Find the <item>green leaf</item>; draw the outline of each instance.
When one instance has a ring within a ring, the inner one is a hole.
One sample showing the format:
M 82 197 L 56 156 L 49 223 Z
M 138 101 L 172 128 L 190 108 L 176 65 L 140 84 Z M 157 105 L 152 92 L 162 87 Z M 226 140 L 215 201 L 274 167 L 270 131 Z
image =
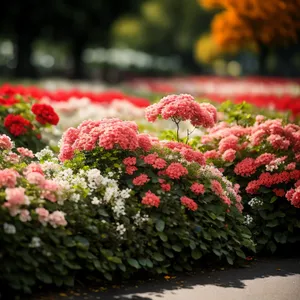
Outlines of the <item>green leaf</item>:
M 233 265 L 233 260 L 230 256 L 226 256 L 227 262 L 231 265 Z
M 160 262 L 164 260 L 164 258 L 160 253 L 156 252 L 154 253 L 153 253 L 152 257 L 154 258 L 152 259 L 156 259 L 155 260 Z
M 110 261 L 117 264 L 122 264 L 122 260 L 118 257 L 115 256 L 111 257 L 107 257 L 108 261 Z
M 83 249 L 88 249 L 89 247 L 89 241 L 85 238 L 81 236 L 75 236 L 74 240 L 77 242 L 77 247 Z
M 36 277 L 41 281 L 45 283 L 50 284 L 52 283 L 52 278 L 46 273 L 40 271 L 36 273 Z
M 164 233 L 163 232 L 159 232 L 159 234 L 158 234 L 160 238 L 163 242 L 166 242 L 168 240 L 168 236 Z
M 217 249 L 213 249 L 213 251 L 217 256 L 221 256 L 221 252 Z
M 182 248 L 178 245 L 172 245 L 172 249 L 177 252 L 181 252 Z
M 287 234 L 279 232 L 276 232 L 274 235 L 274 239 L 275 239 L 277 243 L 285 244 L 287 241 Z
M 65 285 L 70 286 L 74 286 L 74 277 L 73 276 L 69 276 L 65 279 L 64 280 Z
M 104 276 L 107 280 L 112 281 L 112 275 L 110 273 L 106 272 L 105 271 Z
M 143 259 L 139 259 L 138 261 L 140 265 L 145 267 L 146 265 L 147 267 L 147 260 L 142 258 Z
M 277 196 L 273 196 L 270 201 L 270 203 L 274 203 L 277 199 Z
M 196 250 L 193 250 L 191 254 L 193 259 L 197 260 L 201 258 L 202 256 L 201 250 L 200 252 L 198 249 L 194 249 Z
M 275 243 L 271 241 L 271 242 L 268 243 L 268 247 L 271 251 L 273 253 L 276 251 L 277 247 Z
M 130 265 L 135 268 L 138 269 L 140 268 L 140 266 L 137 260 L 132 258 L 128 258 L 127 261 L 129 264 Z
M 277 227 L 275 226 L 279 225 L 279 223 L 277 219 L 272 219 L 274 220 L 269 221 L 266 226 L 269 227 Z
M 148 258 L 145 260 L 147 261 L 147 265 L 149 268 L 153 268 L 153 264 L 151 260 Z
M 172 253 L 169 249 L 164 249 L 164 254 L 169 257 L 172 258 L 174 257 L 173 251 Z
M 163 232 L 163 231 L 165 227 L 165 222 L 162 220 L 160 219 L 156 221 L 156 227 L 157 231 L 162 232 Z

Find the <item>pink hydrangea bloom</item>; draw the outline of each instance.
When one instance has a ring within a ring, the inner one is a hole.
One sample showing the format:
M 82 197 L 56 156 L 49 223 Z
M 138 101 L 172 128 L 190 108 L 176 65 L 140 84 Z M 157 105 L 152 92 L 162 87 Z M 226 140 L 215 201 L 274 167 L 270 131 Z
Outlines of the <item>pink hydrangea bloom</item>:
M 233 162 L 235 160 L 236 154 L 236 150 L 230 149 L 226 150 L 222 155 L 222 159 L 225 161 L 229 162 Z
M 10 153 L 9 154 L 5 156 L 5 160 L 8 162 L 12 163 L 16 164 L 14 163 L 19 163 L 20 159 L 19 155 L 18 155 L 15 153 L 12 152 Z
M 204 155 L 205 159 L 215 159 L 219 157 L 219 153 L 215 150 L 211 150 L 204 153 Z
M 196 162 L 201 165 L 205 165 L 206 161 L 204 156 L 201 152 L 192 150 L 193 149 L 185 149 L 185 148 L 180 151 L 180 152 L 185 159 L 190 162 Z
M 234 136 L 233 134 L 222 139 L 221 140 L 219 143 L 219 151 L 220 153 L 224 153 L 226 150 L 230 149 L 237 150 L 238 146 L 238 137 Z
M 28 165 L 23 173 L 25 174 L 23 175 L 26 175 L 33 172 L 37 172 L 43 175 L 44 175 L 42 168 L 42 166 L 40 164 L 36 163 L 32 163 Z
M 0 187 L 4 187 L 3 186 L 11 188 L 15 187 L 17 180 L 20 176 L 18 172 L 13 169 L 3 169 L 5 170 L 0 170 Z
M 21 155 L 21 156 L 26 157 L 34 158 L 34 155 L 32 151 L 26 148 L 22 147 L 18 147 L 17 150 Z
M 181 204 L 187 208 L 192 211 L 196 211 L 198 207 L 198 206 L 195 201 L 185 196 L 184 196 L 180 198 Z
M 11 140 L 7 135 L 3 134 L 1 135 L 0 136 L 0 149 L 9 150 L 11 150 L 13 146 L 13 144 Z
M 295 170 L 296 168 L 296 163 L 295 162 L 288 164 L 285 168 L 285 170 Z
M 165 160 L 161 158 L 156 158 L 153 164 L 152 163 L 153 168 L 157 169 L 161 169 L 165 168 L 167 164 Z
M 58 157 L 60 161 L 64 162 L 64 161 L 72 159 L 74 155 L 74 151 L 71 145 L 64 143 L 66 144 L 62 144 L 62 146 L 60 148 L 60 152 Z
M 6 207 L 17 206 L 24 205 L 28 205 L 29 203 L 27 198 L 25 195 L 25 189 L 21 187 L 17 187 L 19 188 L 7 188 L 5 189 L 6 199 L 7 202 L 5 204 Z
M 196 194 L 196 195 L 203 194 L 204 194 L 205 190 L 205 188 L 203 184 L 200 184 L 196 182 L 192 184 L 190 188 L 192 192 Z
M 178 179 L 183 176 L 188 174 L 188 170 L 180 163 L 171 163 L 167 168 L 165 171 L 167 176 L 168 176 L 172 179 Z
M 215 107 L 208 103 L 204 103 L 200 104 L 194 100 L 194 99 L 191 95 L 183 94 L 178 95 L 169 95 L 161 99 L 159 103 L 154 104 L 147 107 L 145 113 L 146 119 L 150 122 L 154 122 L 158 117 L 162 117 L 164 119 L 170 119 L 178 121 L 185 120 L 190 120 L 193 125 L 196 126 L 212 127 L 216 121 L 217 113 Z
M 240 162 L 235 166 L 234 170 L 235 174 L 245 177 L 247 177 L 253 175 L 256 171 L 256 164 L 254 159 L 252 158 L 246 158 Z
M 52 227 L 57 228 L 55 227 L 61 226 L 65 226 L 67 225 L 67 221 L 65 219 L 65 213 L 61 211 L 55 211 L 49 215 L 48 220 Z
M 166 191 L 167 192 L 171 190 L 171 185 L 168 183 L 161 183 L 161 186 L 162 190 Z
M 154 154 L 149 154 L 143 158 L 145 163 L 152 165 L 154 164 L 156 159 L 158 158 L 158 154 L 156 153 L 152 153 Z
M 269 153 L 264 153 L 262 154 L 255 159 L 255 163 L 257 166 L 266 165 L 270 163 L 270 162 L 276 158 L 277 157 L 273 154 Z
M 274 192 L 276 196 L 280 197 L 284 197 L 285 196 L 285 192 L 284 189 L 273 189 L 273 193 Z
M 143 149 L 144 151 L 148 152 L 152 148 L 152 144 L 151 137 L 148 136 L 150 135 L 144 134 L 140 134 L 136 137 L 138 138 L 138 143 L 139 147 Z
M 126 173 L 130 175 L 132 175 L 137 169 L 138 171 L 137 167 L 133 166 L 127 166 L 126 169 Z
M 138 176 L 133 179 L 133 184 L 137 186 L 141 186 L 148 182 L 149 182 L 150 179 L 149 178 L 146 174 L 142 174 Z
M 277 134 L 271 134 L 267 139 L 267 140 L 275 149 L 279 149 L 284 150 L 288 149 L 290 145 L 290 141 L 281 136 Z
M 36 208 L 36 210 L 35 210 L 38 215 L 38 218 L 39 222 L 43 224 L 44 226 L 48 222 L 50 213 L 49 212 L 47 209 L 43 208 Z
M 134 157 L 128 157 L 123 160 L 123 164 L 127 166 L 132 166 L 136 165 L 136 158 Z
M 142 199 L 142 204 L 151 206 L 158 207 L 160 203 L 160 198 L 150 191 L 148 191 Z
M 31 172 L 26 174 L 26 179 L 27 179 L 29 183 L 39 185 L 43 185 L 45 181 L 45 178 L 41 173 L 37 172 Z
M 211 180 L 211 187 L 213 192 L 218 196 L 222 196 L 224 193 L 223 187 L 222 186 L 219 181 L 215 180 Z
M 20 221 L 23 222 L 27 222 L 31 220 L 30 212 L 26 209 L 22 209 L 20 212 L 19 217 Z

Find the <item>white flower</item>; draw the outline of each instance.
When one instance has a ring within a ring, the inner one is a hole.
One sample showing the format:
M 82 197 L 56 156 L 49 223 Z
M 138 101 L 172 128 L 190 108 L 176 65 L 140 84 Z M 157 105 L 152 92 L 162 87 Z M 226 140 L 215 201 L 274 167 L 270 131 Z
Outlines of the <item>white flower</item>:
M 252 223 L 253 221 L 253 217 L 249 215 L 245 215 L 244 218 L 244 224 L 248 225 Z
M 147 215 L 141 216 L 140 212 L 139 210 L 135 216 L 133 216 L 134 222 L 136 226 L 141 226 L 142 224 L 143 223 L 148 221 L 149 220 L 149 216 Z
M 126 229 L 124 225 L 119 223 L 116 223 L 116 226 L 117 224 L 116 230 L 119 234 L 121 238 L 122 238 L 122 237 L 126 231 Z
M 93 205 L 98 205 L 102 202 L 96 197 L 95 196 L 91 202 Z
M 41 246 L 41 239 L 38 237 L 33 237 L 29 245 L 30 248 L 37 248 Z
M 248 202 L 249 206 L 254 207 L 258 207 L 263 205 L 263 201 L 261 199 L 254 197 L 256 198 L 253 198 Z
M 16 229 L 14 225 L 6 223 L 4 223 L 3 226 L 4 232 L 7 234 L 14 234 L 16 233 Z

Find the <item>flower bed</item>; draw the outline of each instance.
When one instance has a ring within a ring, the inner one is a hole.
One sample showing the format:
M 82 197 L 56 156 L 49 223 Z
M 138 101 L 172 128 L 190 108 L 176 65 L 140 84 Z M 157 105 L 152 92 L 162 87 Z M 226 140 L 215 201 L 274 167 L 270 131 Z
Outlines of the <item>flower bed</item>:
M 19 145 L 19 139 L 12 134 L 17 130 L 27 130 L 26 126 L 13 126 L 8 121 L 5 128 L 11 136 L 0 134 L 0 263 L 3 269 L 0 275 L 0 281 L 14 289 L 30 292 L 38 284 L 73 285 L 77 274 L 91 274 L 111 280 L 116 276 L 127 277 L 142 270 L 154 273 L 167 273 L 172 271 L 191 270 L 198 259 L 223 260 L 231 264 L 247 259 L 245 253 L 266 249 L 275 251 L 278 244 L 292 243 L 300 239 L 300 200 L 299 196 L 300 164 L 300 127 L 284 119 L 268 119 L 263 116 L 253 117 L 245 103 L 234 108 L 228 103 L 222 107 L 224 122 L 217 122 L 217 109 L 209 103 L 197 103 L 191 95 L 171 95 L 146 108 L 146 119 L 153 123 L 159 119 L 174 122 L 176 131 L 165 134 L 170 140 L 163 140 L 138 131 L 138 125 L 132 121 L 125 121 L 115 118 L 96 120 L 85 120 L 78 126 L 67 129 L 62 138 L 58 157 L 47 148 L 35 153 Z M 45 104 L 39 103 L 32 106 L 21 97 L 9 109 L 23 109 L 17 113 L 34 125 L 28 138 L 28 145 L 36 127 L 55 124 L 57 120 L 56 114 Z M 195 126 L 200 132 L 207 131 L 207 135 L 194 137 L 190 126 Z M 189 122 L 187 133 L 184 137 L 181 125 Z
M 259 115 L 252 126 L 243 126 L 236 124 L 221 123 L 209 130 L 207 135 L 202 136 L 199 148 L 203 151 L 206 158 L 215 165 L 223 170 L 225 176 L 230 180 L 240 185 L 248 225 L 258 245 L 257 250 L 268 249 L 275 253 L 278 244 L 293 243 L 300 240 L 300 193 L 299 189 L 300 179 L 300 129 L 299 125 L 284 123 L 282 119 L 268 120 L 263 116 Z
M 105 119 L 100 121 L 85 121 L 77 128 L 70 128 L 63 136 L 59 158 L 61 163 L 47 148 L 34 156 L 28 149 L 16 150 L 7 136 L 1 135 L 0 227 L 1 281 L 13 288 L 28 292 L 38 284 L 73 285 L 75 276 L 78 272 L 93 272 L 110 280 L 116 275 L 128 276 L 140 269 L 156 273 L 166 273 L 172 270 L 190 270 L 197 259 L 224 259 L 230 264 L 246 258 L 243 250 L 254 251 L 251 234 L 244 223 L 241 201 L 237 187 L 232 185 L 215 167 L 206 165 L 203 155 L 189 146 L 178 142 L 165 142 L 138 132 L 136 123 L 114 119 Z M 196 125 L 212 126 L 215 122 L 216 110 L 210 105 L 200 105 L 189 96 L 185 96 L 186 104 L 194 106 L 200 114 L 185 114 L 185 119 L 191 119 Z M 179 104 L 181 96 L 162 100 L 161 110 L 168 103 Z M 178 122 L 180 111 L 172 111 L 170 104 L 168 110 L 169 116 Z M 17 162 L 13 163 L 6 157 L 17 156 Z

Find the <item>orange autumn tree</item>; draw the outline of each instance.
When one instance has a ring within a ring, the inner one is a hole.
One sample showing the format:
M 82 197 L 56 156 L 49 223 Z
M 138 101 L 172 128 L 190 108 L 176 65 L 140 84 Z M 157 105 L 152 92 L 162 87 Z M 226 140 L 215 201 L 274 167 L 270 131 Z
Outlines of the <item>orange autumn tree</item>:
M 267 47 L 273 45 L 285 45 L 296 41 L 299 34 L 300 26 L 300 19 L 299 15 L 300 9 L 300 0 L 197 0 L 201 5 L 208 9 L 223 9 L 223 11 L 215 15 L 211 25 L 212 33 L 214 40 L 221 50 L 225 52 L 234 44 L 240 48 L 246 47 L 250 44 L 255 43 L 262 55 L 264 55 Z

